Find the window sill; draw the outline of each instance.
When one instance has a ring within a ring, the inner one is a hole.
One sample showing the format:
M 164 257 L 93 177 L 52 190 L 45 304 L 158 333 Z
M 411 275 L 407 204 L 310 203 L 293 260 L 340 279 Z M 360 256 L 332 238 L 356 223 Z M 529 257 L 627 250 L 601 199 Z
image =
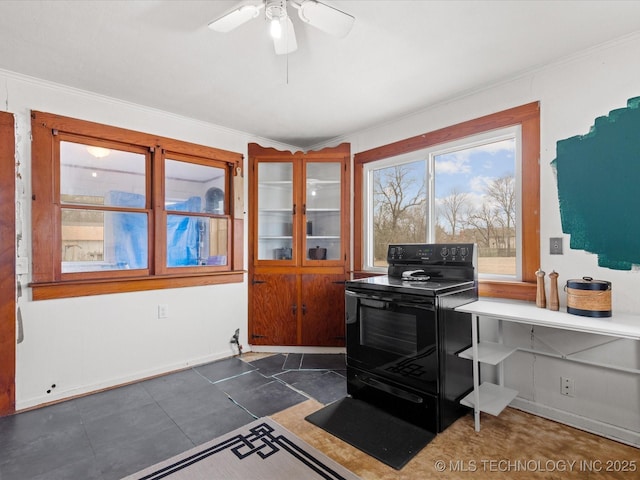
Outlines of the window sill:
M 511 281 L 497 281 L 479 280 L 479 297 L 488 297 L 510 299 L 528 301 L 535 301 L 537 285 L 536 283 Z
M 46 283 L 42 282 L 28 284 L 32 289 L 32 301 L 44 300 L 129 292 L 210 285 L 216 284 L 239 283 L 244 282 L 244 271 L 231 271 L 212 274 L 190 275 L 173 275 L 137 278 L 94 280 L 82 280 Z

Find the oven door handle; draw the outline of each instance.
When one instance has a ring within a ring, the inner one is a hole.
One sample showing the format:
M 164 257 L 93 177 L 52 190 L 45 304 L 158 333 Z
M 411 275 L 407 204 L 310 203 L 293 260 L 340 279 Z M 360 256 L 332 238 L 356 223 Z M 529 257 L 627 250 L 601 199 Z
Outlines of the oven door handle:
M 416 296 L 415 301 L 409 301 L 404 298 L 391 295 L 387 296 L 383 296 L 372 294 L 365 294 L 347 290 L 345 296 L 359 299 L 362 305 L 374 308 L 389 309 L 385 305 L 394 305 L 412 308 L 423 308 L 431 311 L 435 311 L 435 304 L 431 298 Z
M 378 309 L 388 310 L 389 306 L 392 302 L 388 300 L 380 299 L 361 298 L 359 303 L 363 306 Z
M 411 308 L 416 308 L 424 310 L 427 310 L 432 312 L 435 311 L 435 306 L 432 302 L 424 303 L 409 303 L 405 301 L 401 302 L 395 302 L 393 303 L 397 306 Z
M 416 404 L 422 404 L 423 400 L 420 396 L 406 391 L 402 389 L 392 386 L 369 377 L 365 377 L 357 375 L 360 381 L 371 387 L 385 392 L 392 395 L 409 401 Z
M 383 310 L 392 311 L 396 311 L 401 308 L 408 308 L 426 310 L 431 312 L 435 311 L 435 305 L 431 302 L 409 302 L 405 300 L 400 301 L 392 299 L 373 299 L 365 297 L 361 297 L 360 302 L 362 306 Z

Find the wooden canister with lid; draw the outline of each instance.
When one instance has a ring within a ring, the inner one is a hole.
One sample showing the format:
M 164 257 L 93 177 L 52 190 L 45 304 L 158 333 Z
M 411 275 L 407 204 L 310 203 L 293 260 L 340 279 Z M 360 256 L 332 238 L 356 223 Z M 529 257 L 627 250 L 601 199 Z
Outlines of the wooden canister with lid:
M 567 280 L 565 291 L 567 295 L 567 312 L 576 315 L 592 317 L 608 317 L 612 316 L 611 300 L 611 282 L 600 280 L 595 280 L 590 277 L 584 277 L 581 279 L 575 279 Z

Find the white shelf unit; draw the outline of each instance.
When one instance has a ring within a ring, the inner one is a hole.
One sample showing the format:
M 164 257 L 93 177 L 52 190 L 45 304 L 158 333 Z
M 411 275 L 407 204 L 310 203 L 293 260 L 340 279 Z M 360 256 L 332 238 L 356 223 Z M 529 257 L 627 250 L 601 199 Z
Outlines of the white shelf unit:
M 504 378 L 502 362 L 517 350 L 532 352 L 533 350 L 516 348 L 502 344 L 502 327 L 503 321 L 607 336 L 617 339 L 628 339 L 640 341 L 640 316 L 626 313 L 618 313 L 607 319 L 577 316 L 561 311 L 554 311 L 536 307 L 534 303 L 510 300 L 479 300 L 457 308 L 456 311 L 471 313 L 472 329 L 472 347 L 458 354 L 464 358 L 470 358 L 473 364 L 474 390 L 460 402 L 474 409 L 475 430 L 480 431 L 480 412 L 498 415 L 517 395 L 517 391 L 504 387 Z M 479 322 L 481 317 L 498 320 L 498 343 L 478 341 Z M 480 386 L 479 366 L 480 362 L 498 366 L 499 386 L 484 381 Z M 603 367 L 640 374 L 640 370 L 624 368 L 606 364 L 597 364 Z M 545 355 L 551 355 L 547 352 L 533 352 Z M 581 362 L 596 365 L 594 362 Z M 571 360 L 580 362 L 579 358 Z
M 476 431 L 480 430 L 479 415 L 481 411 L 496 416 L 500 414 L 519 393 L 515 390 L 504 387 L 504 376 L 502 362 L 519 348 L 503 344 L 502 320 L 498 320 L 498 337 L 499 343 L 486 341 L 478 342 L 479 324 L 480 320 L 478 315 L 471 315 L 472 326 L 472 346 L 458 354 L 460 357 L 472 360 L 473 364 L 473 374 L 474 386 L 473 390 L 459 402 L 474 409 Z M 479 364 L 484 363 L 498 367 L 499 385 L 488 382 L 480 383 Z
M 480 342 L 478 345 L 478 362 L 493 365 L 497 365 L 513 353 L 519 349 L 517 348 L 499 343 L 489 342 Z M 460 357 L 473 360 L 473 346 L 459 353 Z
M 518 391 L 501 386 L 496 385 L 488 382 L 484 382 L 479 386 L 480 408 L 481 411 L 496 416 L 498 416 L 517 395 Z M 475 408 L 475 403 L 474 392 L 472 392 L 462 399 L 460 403 L 471 408 Z

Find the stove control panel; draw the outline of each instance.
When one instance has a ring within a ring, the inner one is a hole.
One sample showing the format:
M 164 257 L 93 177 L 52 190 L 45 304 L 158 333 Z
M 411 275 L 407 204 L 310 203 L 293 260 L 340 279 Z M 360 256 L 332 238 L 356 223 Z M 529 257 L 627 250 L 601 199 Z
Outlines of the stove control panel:
M 390 244 L 388 248 L 387 262 L 390 264 L 409 264 L 413 263 L 426 265 L 447 263 L 466 264 L 472 265 L 475 245 L 471 243 L 452 243 L 450 244 Z

